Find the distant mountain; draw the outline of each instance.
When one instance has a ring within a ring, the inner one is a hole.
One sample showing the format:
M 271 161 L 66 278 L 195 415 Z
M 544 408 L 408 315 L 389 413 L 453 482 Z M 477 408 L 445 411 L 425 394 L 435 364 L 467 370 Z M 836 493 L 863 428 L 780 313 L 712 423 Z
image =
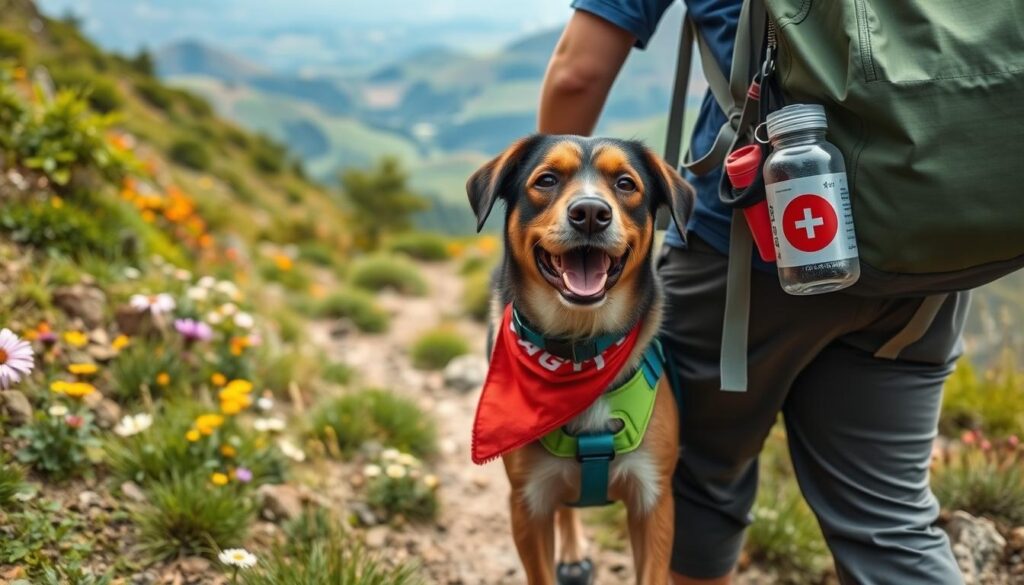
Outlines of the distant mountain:
M 256 64 L 235 55 L 196 40 L 188 40 L 170 44 L 158 50 L 154 56 L 158 74 L 163 77 L 171 77 L 181 75 L 202 75 L 224 81 L 237 82 L 244 82 L 252 78 L 269 74 L 268 70 Z

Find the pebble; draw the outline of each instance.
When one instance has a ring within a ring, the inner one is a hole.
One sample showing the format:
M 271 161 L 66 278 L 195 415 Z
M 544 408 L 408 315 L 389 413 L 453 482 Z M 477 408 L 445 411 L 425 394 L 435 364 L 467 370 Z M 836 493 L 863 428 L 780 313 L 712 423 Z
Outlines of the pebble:
M 390 530 L 390 528 L 386 526 L 375 526 L 366 531 L 364 539 L 366 545 L 371 548 L 379 548 L 383 547 L 387 540 Z
M 138 503 L 145 502 L 147 499 L 146 495 L 138 485 L 131 481 L 127 481 L 121 484 L 120 488 L 123 495 L 130 500 Z

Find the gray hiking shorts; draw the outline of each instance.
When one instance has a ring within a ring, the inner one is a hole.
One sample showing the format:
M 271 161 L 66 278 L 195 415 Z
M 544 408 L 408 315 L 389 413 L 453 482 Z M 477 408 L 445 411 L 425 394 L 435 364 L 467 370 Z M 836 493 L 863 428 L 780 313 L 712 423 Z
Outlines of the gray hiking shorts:
M 963 582 L 944 532 L 934 526 L 940 508 L 929 487 L 929 467 L 941 404 L 942 386 L 961 350 L 960 336 L 969 300 L 968 293 L 949 295 L 927 333 L 892 360 L 875 358 L 873 353 L 908 323 L 922 299 L 872 299 L 836 293 L 801 298 L 783 293 L 775 274 L 756 271 L 752 278 L 749 341 L 749 388 L 744 394 L 719 390 L 719 355 L 725 296 L 726 258 L 693 235 L 688 250 L 664 246 L 657 265 L 665 289 L 666 307 L 662 336 L 667 356 L 678 374 L 681 417 L 681 454 L 675 474 L 676 528 L 672 570 L 692 578 L 714 578 L 728 573 L 736 563 L 757 491 L 759 452 L 779 413 L 784 417 L 791 457 L 802 493 L 817 516 L 843 584 L 950 584 Z

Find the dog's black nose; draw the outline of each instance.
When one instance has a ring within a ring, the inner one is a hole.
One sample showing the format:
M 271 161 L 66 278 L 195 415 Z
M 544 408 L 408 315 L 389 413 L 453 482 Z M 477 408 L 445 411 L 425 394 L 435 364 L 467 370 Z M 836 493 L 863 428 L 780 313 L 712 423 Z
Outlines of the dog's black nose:
M 583 197 L 570 204 L 567 210 L 569 222 L 575 229 L 588 235 L 592 235 L 602 232 L 612 223 L 612 209 L 610 205 L 600 198 L 594 197 Z

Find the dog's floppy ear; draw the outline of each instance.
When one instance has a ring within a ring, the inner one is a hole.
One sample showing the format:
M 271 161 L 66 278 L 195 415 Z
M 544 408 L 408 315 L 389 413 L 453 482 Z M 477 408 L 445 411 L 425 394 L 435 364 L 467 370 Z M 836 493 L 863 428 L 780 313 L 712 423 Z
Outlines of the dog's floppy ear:
M 691 185 L 681 177 L 677 170 L 668 165 L 660 156 L 645 148 L 645 154 L 649 166 L 652 170 L 655 183 L 657 187 L 655 195 L 655 204 L 658 208 L 663 205 L 667 206 L 679 230 L 684 237 L 686 228 L 694 207 L 695 193 Z
M 466 189 L 470 204 L 477 219 L 477 232 L 482 229 L 495 203 L 508 189 L 510 181 L 524 156 L 537 142 L 541 135 L 534 135 L 519 140 L 514 143 L 502 153 L 477 170 L 468 180 L 466 184 Z

